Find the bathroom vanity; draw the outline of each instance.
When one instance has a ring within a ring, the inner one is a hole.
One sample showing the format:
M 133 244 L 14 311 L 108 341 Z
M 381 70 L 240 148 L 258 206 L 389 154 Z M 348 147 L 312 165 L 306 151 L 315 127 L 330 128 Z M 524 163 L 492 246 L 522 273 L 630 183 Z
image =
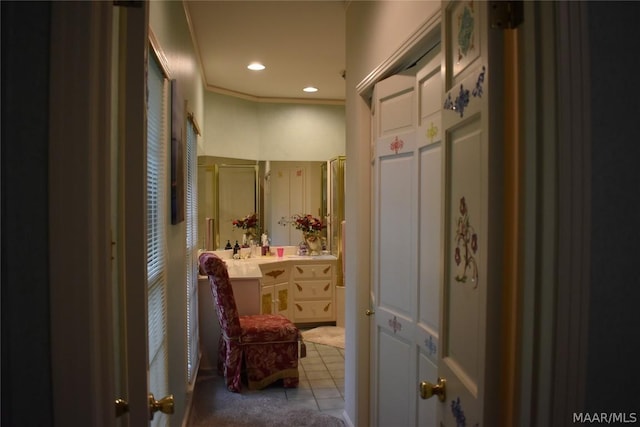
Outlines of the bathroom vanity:
M 253 257 L 244 259 L 225 259 L 237 306 L 239 315 L 281 313 L 299 326 L 313 326 L 321 324 L 335 324 L 337 315 L 336 300 L 337 257 L 332 255 L 304 256 L 292 255 L 293 247 L 286 247 L 284 257 L 278 257 L 274 255 Z M 213 303 L 208 278 L 200 275 L 198 292 L 200 337 L 202 353 L 201 369 L 212 369 L 216 366 L 220 329 Z

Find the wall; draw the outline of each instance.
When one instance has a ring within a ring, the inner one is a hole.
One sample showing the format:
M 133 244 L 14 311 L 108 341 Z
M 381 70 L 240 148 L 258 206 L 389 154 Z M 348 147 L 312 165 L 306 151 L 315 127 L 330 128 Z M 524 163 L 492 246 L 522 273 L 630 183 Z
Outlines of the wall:
M 586 399 L 586 410 L 590 412 L 636 413 L 636 420 L 640 419 L 637 385 L 640 381 L 637 355 L 634 350 L 640 346 L 638 303 L 640 299 L 640 289 L 638 285 L 638 247 L 640 232 L 635 222 L 640 205 L 640 199 L 637 184 L 640 180 L 637 120 L 640 107 L 637 85 L 628 59 L 636 44 L 636 18 L 640 12 L 640 3 L 633 2 L 588 2 L 589 33 L 591 68 L 591 141 L 592 193 L 591 272 L 583 272 L 591 276 Z M 607 384 L 608 393 L 602 391 L 603 382 Z M 612 101 L 619 100 L 616 108 L 612 108 Z
M 149 27 L 159 42 L 168 62 L 172 79 L 177 79 L 180 85 L 180 89 L 188 104 L 188 110 L 194 114 L 203 134 L 207 131 L 204 119 L 205 102 L 199 65 L 192 45 L 191 38 L 182 2 L 158 1 L 149 3 Z
M 1 425 L 27 425 L 50 426 L 53 422 L 50 337 L 49 280 L 48 197 L 49 91 L 49 68 L 51 5 L 47 2 L 2 2 L 2 93 L 1 197 L 1 217 L 2 221 L 1 246 L 2 277 L 1 281 L 2 395 Z
M 258 160 L 326 161 L 345 152 L 345 107 L 338 105 L 285 104 L 256 102 L 211 92 L 205 92 L 205 125 L 208 130 L 203 139 L 201 155 L 205 155 Z
M 345 204 L 346 228 L 346 245 L 349 249 L 345 267 L 346 305 L 346 340 L 356 345 L 347 346 L 345 358 L 345 411 L 353 425 L 368 425 L 369 389 L 369 353 L 369 323 L 362 314 L 368 308 L 369 288 L 370 205 L 370 142 L 369 123 L 370 111 L 366 101 L 357 94 L 356 86 L 392 56 L 413 34 L 423 23 L 439 11 L 440 2 L 422 1 L 390 1 L 368 2 L 351 1 L 347 8 L 346 49 L 346 82 L 347 86 L 346 105 L 347 128 L 346 151 L 349 166 L 346 170 L 346 200 Z

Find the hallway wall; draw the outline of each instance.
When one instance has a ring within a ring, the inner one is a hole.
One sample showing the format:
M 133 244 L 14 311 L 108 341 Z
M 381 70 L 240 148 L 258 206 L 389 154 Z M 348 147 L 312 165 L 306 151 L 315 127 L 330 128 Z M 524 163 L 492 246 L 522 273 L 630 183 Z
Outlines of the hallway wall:
M 637 43 L 636 17 L 640 15 L 640 2 L 588 2 L 591 68 L 591 134 L 592 194 L 591 271 L 585 273 L 590 275 L 590 331 L 588 339 L 586 410 L 590 412 L 635 412 L 640 420 L 637 386 L 640 381 L 640 370 L 635 349 L 640 348 L 639 317 L 640 288 L 638 277 L 638 245 L 640 241 L 640 229 L 635 223 L 640 207 L 640 194 L 636 188 L 640 180 L 638 132 L 637 126 L 640 103 L 638 85 L 633 76 L 637 61 L 633 58 Z M 602 385 L 606 382 L 609 392 L 602 392 Z
M 208 91 L 205 94 L 205 120 L 208 131 L 203 139 L 200 154 L 214 156 L 256 160 L 325 161 L 345 153 L 345 105 L 272 103 L 252 101 Z
M 50 344 L 48 204 L 49 84 L 49 63 L 51 7 L 49 2 L 3 2 L 1 3 L 2 83 L 2 145 L 0 158 L 2 204 L 0 208 L 2 223 L 0 254 L 2 258 L 1 300 L 2 396 L 0 425 L 27 425 L 50 426 L 53 418 Z M 38 409 L 33 411 L 35 401 Z

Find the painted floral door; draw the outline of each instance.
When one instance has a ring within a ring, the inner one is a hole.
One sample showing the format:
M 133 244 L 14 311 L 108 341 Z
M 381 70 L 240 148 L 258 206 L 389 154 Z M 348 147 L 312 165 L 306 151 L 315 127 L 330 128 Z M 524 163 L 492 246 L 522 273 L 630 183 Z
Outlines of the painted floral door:
M 446 398 L 438 406 L 439 426 L 489 426 L 495 421 L 498 381 L 499 324 L 503 213 L 502 196 L 503 187 L 501 155 L 503 148 L 501 133 L 501 64 L 492 65 L 489 55 L 496 61 L 500 56 L 493 53 L 500 49 L 501 31 L 488 28 L 488 4 L 483 2 L 460 1 L 444 3 L 442 25 L 444 85 L 442 119 L 443 145 L 445 155 L 444 216 L 444 255 L 438 376 L 446 380 Z
M 373 230 L 371 308 L 372 361 L 371 366 L 372 426 L 485 426 L 496 415 L 489 409 L 487 391 L 496 386 L 487 379 L 494 377 L 497 344 L 499 301 L 501 226 L 501 141 L 492 123 L 501 111 L 495 104 L 498 90 L 489 91 L 490 75 L 495 79 L 498 71 L 491 74 L 488 59 L 487 4 L 475 2 L 447 2 L 442 5 L 441 43 L 411 68 L 379 82 L 373 91 L 372 176 Z M 444 393 L 433 387 L 439 383 L 439 377 L 445 380 Z
M 374 233 L 372 308 L 372 337 L 374 357 L 372 365 L 373 396 L 375 401 L 372 417 L 373 425 L 385 426 L 435 425 L 436 402 L 420 400 L 417 378 L 437 378 L 437 351 L 439 339 L 439 293 L 441 277 L 442 147 L 440 133 L 441 95 L 440 50 L 437 46 L 416 65 L 402 73 L 379 82 L 374 90 L 374 116 L 373 167 Z

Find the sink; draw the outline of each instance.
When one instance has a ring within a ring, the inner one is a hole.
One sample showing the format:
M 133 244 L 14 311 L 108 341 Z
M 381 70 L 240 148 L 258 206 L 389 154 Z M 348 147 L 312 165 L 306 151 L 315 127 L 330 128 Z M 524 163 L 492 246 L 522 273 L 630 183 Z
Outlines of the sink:
M 317 260 L 332 260 L 336 258 L 332 255 L 328 254 L 324 255 L 291 255 L 285 256 L 285 258 L 290 259 L 298 259 Z

